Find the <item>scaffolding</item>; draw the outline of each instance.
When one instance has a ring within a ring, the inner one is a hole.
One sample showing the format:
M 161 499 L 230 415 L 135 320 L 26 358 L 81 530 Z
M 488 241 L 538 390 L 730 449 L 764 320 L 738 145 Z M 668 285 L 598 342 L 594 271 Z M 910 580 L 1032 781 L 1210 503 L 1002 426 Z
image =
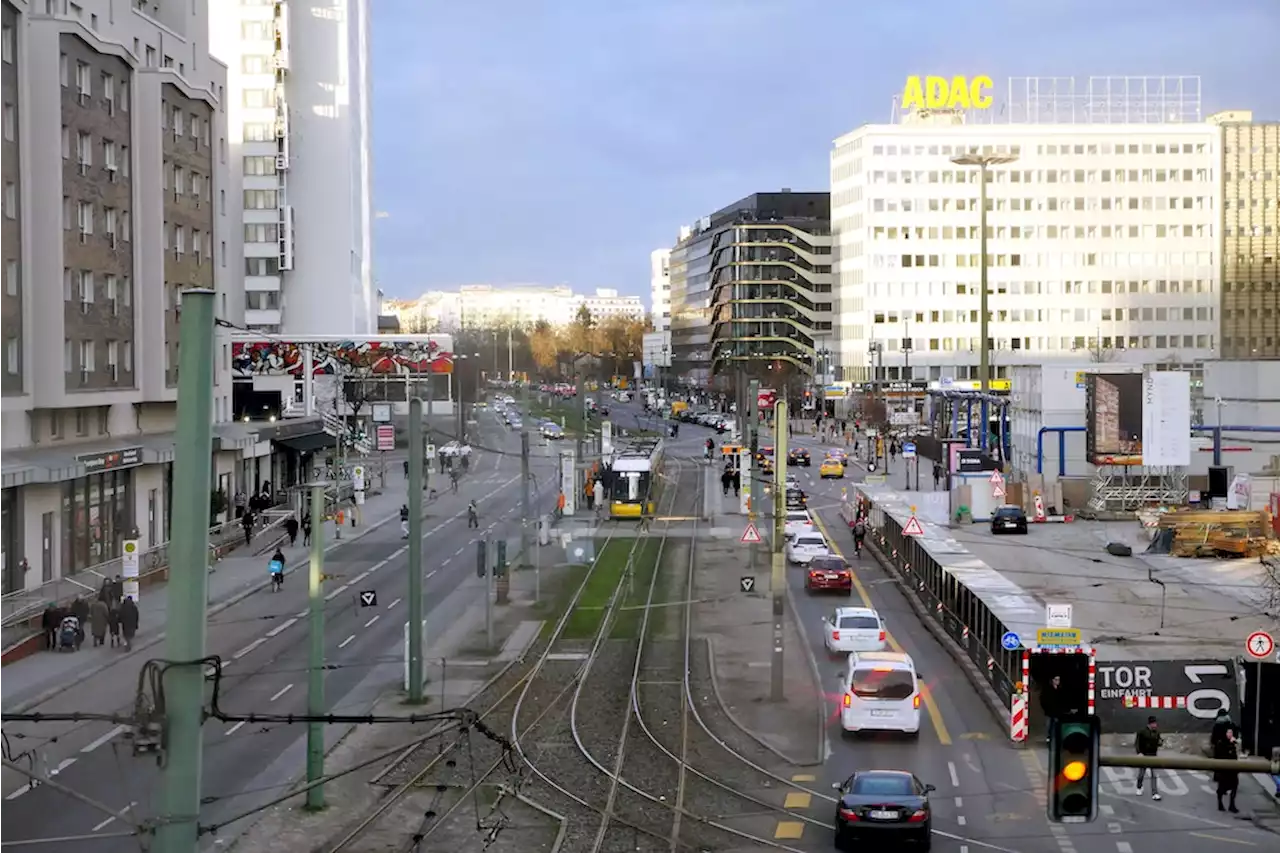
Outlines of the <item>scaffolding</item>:
M 1097 466 L 1093 484 L 1093 495 L 1088 504 L 1090 510 L 1096 513 L 1110 512 L 1127 513 L 1155 505 L 1185 505 L 1189 493 L 1187 468 L 1181 467 L 1109 466 Z

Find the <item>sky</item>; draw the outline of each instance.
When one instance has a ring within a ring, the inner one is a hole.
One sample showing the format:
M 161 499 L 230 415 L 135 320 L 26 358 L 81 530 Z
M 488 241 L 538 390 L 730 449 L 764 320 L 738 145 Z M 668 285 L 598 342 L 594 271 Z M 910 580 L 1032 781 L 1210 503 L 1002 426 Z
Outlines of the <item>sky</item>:
M 909 75 L 989 75 L 1000 89 L 1009 76 L 1194 75 L 1202 78 L 1203 115 L 1226 109 L 1252 109 L 1259 119 L 1280 120 L 1280 0 L 742 0 L 470 0 L 448 4 L 424 0 L 372 0 L 375 275 L 387 296 L 404 297 L 465 284 L 565 284 L 581 291 L 608 286 L 649 299 L 649 252 L 674 244 L 679 227 L 756 191 L 826 191 L 831 141 L 863 124 L 889 122 L 895 96 Z

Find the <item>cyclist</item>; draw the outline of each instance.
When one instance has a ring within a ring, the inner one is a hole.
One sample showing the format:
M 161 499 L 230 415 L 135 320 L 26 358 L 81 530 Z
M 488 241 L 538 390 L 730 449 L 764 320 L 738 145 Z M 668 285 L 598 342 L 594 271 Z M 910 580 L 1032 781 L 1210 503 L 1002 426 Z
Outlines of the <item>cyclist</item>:
M 704 458 L 705 460 L 710 461 L 712 457 L 712 453 L 714 446 L 714 441 L 709 438 L 705 441 Z
M 468 529 L 479 528 L 478 515 L 478 508 L 476 503 L 473 499 L 468 505 L 467 511 L 468 515 Z
M 401 524 L 402 536 L 403 539 L 409 539 L 409 509 L 407 504 L 403 504 L 399 512 Z
M 278 547 L 272 556 L 268 566 L 271 577 L 273 591 L 279 591 L 282 587 L 285 566 L 284 555 Z

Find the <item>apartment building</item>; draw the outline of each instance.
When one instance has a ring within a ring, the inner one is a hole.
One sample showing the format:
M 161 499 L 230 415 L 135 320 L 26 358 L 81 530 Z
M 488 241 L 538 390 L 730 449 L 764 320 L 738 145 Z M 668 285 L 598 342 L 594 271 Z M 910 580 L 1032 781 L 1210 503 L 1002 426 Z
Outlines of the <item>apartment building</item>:
M 1219 344 L 1222 130 L 1198 119 L 1198 100 L 1180 99 L 1175 112 L 1141 103 L 1125 114 L 1122 96 L 1077 100 L 1075 110 L 1091 121 L 1073 124 L 1066 109 L 1051 120 L 970 123 L 966 114 L 943 110 L 905 115 L 899 124 L 864 126 L 836 140 L 830 157 L 839 358 L 844 380 L 865 380 L 874 349 L 881 349 L 886 380 L 975 379 L 979 361 L 979 168 L 954 162 L 969 155 L 990 155 L 998 160 L 986 170 L 990 340 L 994 377 L 1007 376 L 1010 366 L 1082 359 L 1183 366 L 1197 373 Z M 1104 120 L 1087 112 L 1103 102 L 1127 120 Z
M 1280 357 L 1280 122 L 1255 122 L 1251 111 L 1233 111 L 1211 115 L 1208 121 L 1221 127 L 1222 222 L 1220 332 L 1221 358 L 1240 360 Z
M 144 546 L 168 540 L 177 382 L 179 299 L 187 287 L 215 288 L 219 315 L 235 321 L 240 279 L 226 265 L 227 220 L 220 205 L 228 193 L 224 102 L 225 68 L 207 54 L 208 3 L 180 4 L 3 0 L 3 247 L 5 274 L 3 305 L 3 573 L 4 591 L 31 588 L 118 556 L 123 539 L 138 538 Z M 215 356 L 214 418 L 223 423 L 231 416 L 228 339 L 220 335 Z M 235 456 L 250 445 L 227 424 L 221 430 L 213 463 L 220 484 Z
M 710 387 L 718 377 L 742 370 L 774 387 L 796 376 L 816 377 L 824 353 L 833 341 L 830 194 L 783 191 L 757 193 L 733 203 L 683 229 L 670 255 L 672 368 L 679 381 L 694 387 Z
M 671 286 L 669 269 L 671 249 L 656 249 L 651 254 L 651 310 L 650 314 L 655 332 L 669 332 L 671 317 Z
M 510 325 L 523 326 L 546 322 L 554 326 L 566 325 L 576 318 L 584 304 L 598 322 L 616 316 L 634 320 L 642 320 L 645 313 L 641 297 L 623 295 L 612 289 L 598 289 L 592 294 L 579 294 L 565 286 L 519 285 L 506 286 L 484 285 L 465 285 L 454 291 L 429 291 L 414 300 L 389 300 L 383 303 L 383 313 L 398 316 L 402 328 L 416 332 L 449 331 L 502 328 Z
M 340 0 L 324 3 L 301 0 L 237 0 L 220 4 L 210 35 L 213 53 L 228 65 L 227 106 L 231 174 L 241 187 L 232 203 L 239 231 L 229 245 L 245 281 L 244 306 L 246 325 L 252 330 L 288 336 L 336 334 L 364 335 L 376 333 L 379 303 L 372 273 L 369 51 L 369 0 Z

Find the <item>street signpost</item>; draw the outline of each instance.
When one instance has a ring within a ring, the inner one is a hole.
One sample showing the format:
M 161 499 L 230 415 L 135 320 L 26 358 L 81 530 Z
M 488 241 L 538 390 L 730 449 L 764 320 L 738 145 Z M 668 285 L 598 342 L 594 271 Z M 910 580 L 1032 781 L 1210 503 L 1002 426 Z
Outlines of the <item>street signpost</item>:
M 1045 624 L 1051 628 L 1068 628 L 1072 627 L 1073 607 L 1068 603 L 1047 603 L 1046 608 L 1046 615 Z
M 1000 498 L 1006 496 L 1005 481 L 1003 476 L 999 470 L 993 471 L 990 480 L 993 497 Z
M 376 449 L 381 452 L 394 451 L 396 445 L 395 438 L 395 426 L 392 424 L 378 424 L 376 428 Z
M 1019 635 L 1012 631 L 1007 631 L 1002 635 L 1001 642 L 1002 648 L 1008 651 L 1015 651 L 1021 647 L 1021 639 Z
M 904 442 L 902 449 L 902 455 L 904 459 L 911 459 L 916 458 L 917 454 L 916 444 L 912 442 Z
M 1076 628 L 1037 628 L 1036 638 L 1037 646 L 1041 648 L 1078 648 L 1082 643 L 1081 629 Z
M 123 541 L 122 546 L 121 564 L 122 592 L 124 596 L 132 598 L 136 604 L 139 600 L 139 566 L 140 544 L 138 539 L 128 539 Z
M 762 542 L 762 538 L 754 522 L 749 522 L 740 538 L 740 542 L 744 544 L 756 544 Z
M 924 532 L 923 528 L 916 515 L 916 506 L 910 506 L 911 515 L 903 530 L 903 535 L 912 536 L 923 536 Z
M 1252 633 L 1248 636 L 1246 643 L 1246 649 L 1253 658 L 1263 660 L 1271 655 L 1275 647 L 1274 639 L 1269 633 L 1260 630 Z

